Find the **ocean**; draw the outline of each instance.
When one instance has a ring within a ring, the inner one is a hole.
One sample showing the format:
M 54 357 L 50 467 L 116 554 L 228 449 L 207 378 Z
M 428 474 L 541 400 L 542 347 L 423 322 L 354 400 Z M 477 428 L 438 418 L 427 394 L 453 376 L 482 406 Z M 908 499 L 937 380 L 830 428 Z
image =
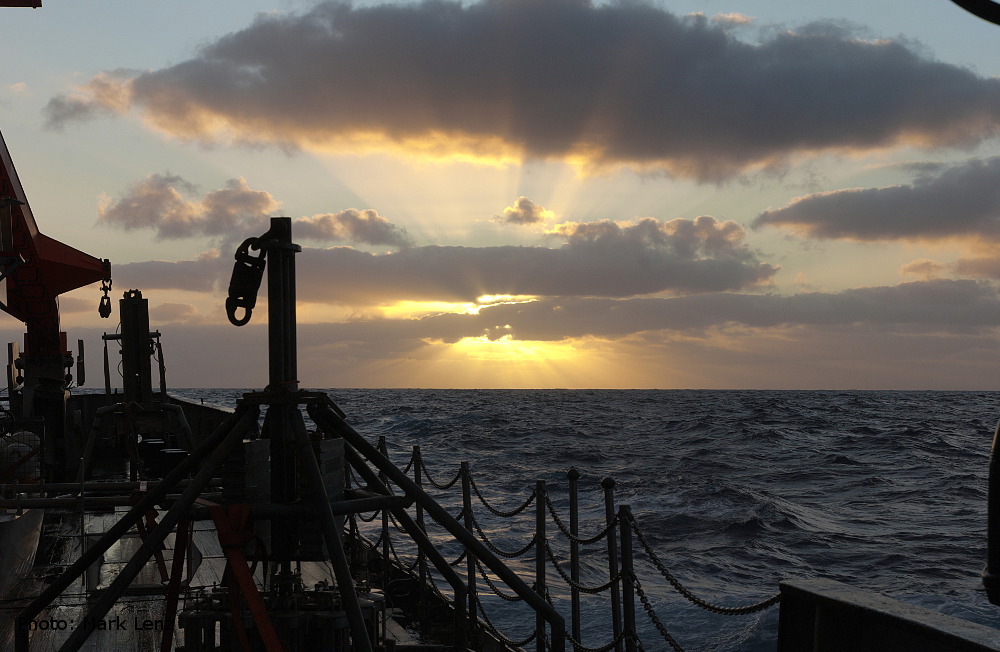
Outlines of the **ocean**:
M 530 496 L 537 480 L 543 480 L 556 510 L 567 523 L 567 471 L 580 471 L 581 537 L 596 534 L 603 528 L 604 510 L 601 479 L 614 478 L 616 503 L 629 505 L 648 542 L 671 573 L 702 600 L 728 607 L 755 603 L 777 593 L 780 579 L 825 577 L 982 624 L 1000 628 L 1000 609 L 989 604 L 978 580 L 985 561 L 988 456 L 1000 405 L 994 392 L 829 391 L 491 390 L 324 389 L 347 414 L 350 423 L 372 442 L 384 434 L 391 458 L 404 467 L 417 444 L 432 478 L 442 484 L 455 476 L 461 462 L 468 462 L 477 487 L 495 510 L 512 511 Z M 702 611 L 677 594 L 640 553 L 635 568 L 657 616 L 685 650 L 773 651 L 777 628 L 777 606 L 749 616 L 722 616 Z M 513 518 L 497 518 L 479 504 L 475 515 L 494 544 L 507 551 L 521 548 L 534 530 L 534 506 Z M 533 622 L 520 605 L 491 597 L 483 605 L 492 622 L 512 640 L 525 639 Z M 596 649 L 612 640 L 607 595 L 591 598 L 584 606 L 583 644 Z M 645 650 L 670 649 L 637 603 L 639 631 Z M 177 394 L 231 405 L 243 390 L 176 390 Z M 584 561 L 584 584 L 607 581 L 598 544 Z M 566 614 L 568 591 L 553 569 L 547 576 L 551 596 Z M 456 515 L 462 508 L 460 483 L 448 491 L 429 490 Z M 551 545 L 562 563 L 568 558 L 568 543 L 550 523 Z M 531 584 L 534 571 L 533 552 L 511 563 Z M 445 545 L 446 557 L 454 559 L 459 551 Z

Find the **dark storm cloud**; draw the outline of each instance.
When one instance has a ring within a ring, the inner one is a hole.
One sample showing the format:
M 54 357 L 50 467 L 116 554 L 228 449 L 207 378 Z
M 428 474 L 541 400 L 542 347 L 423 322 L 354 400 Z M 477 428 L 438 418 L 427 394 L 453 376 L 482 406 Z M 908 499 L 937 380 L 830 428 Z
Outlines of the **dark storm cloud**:
M 982 160 L 974 159 L 949 167 L 935 165 L 913 168 L 924 172 L 910 184 L 875 188 L 841 190 L 817 193 L 798 198 L 783 208 L 764 212 L 754 220 L 754 227 L 770 225 L 786 228 L 808 237 L 862 241 L 921 240 L 956 238 L 997 241 L 1000 235 L 1000 156 Z
M 403 300 L 473 301 L 483 295 L 603 296 L 624 297 L 664 292 L 685 293 L 714 292 L 745 289 L 768 284 L 779 268 L 760 261 L 744 242 L 745 231 L 733 222 L 720 222 L 710 217 L 700 217 L 693 221 L 681 219 L 662 222 L 649 218 L 625 225 L 609 222 L 558 224 L 552 237 L 562 237 L 566 243 L 557 248 L 513 246 L 474 247 L 454 246 L 406 247 L 397 252 L 376 254 L 345 247 L 309 250 L 299 260 L 299 297 L 310 302 L 374 305 Z M 127 278 L 130 287 L 207 291 L 228 284 L 234 258 L 211 252 L 196 260 L 171 262 L 154 261 L 123 264 L 116 267 L 116 278 Z
M 694 221 L 681 219 L 662 222 L 649 218 L 624 226 L 612 222 L 570 223 L 556 226 L 553 234 L 566 240 L 560 248 L 505 246 L 483 247 L 441 246 L 416 247 L 389 254 L 371 254 L 343 247 L 314 252 L 302 259 L 301 296 L 313 301 L 365 304 L 403 300 L 433 300 L 474 301 L 478 296 L 504 294 L 516 295 L 625 297 L 662 292 L 691 293 L 745 289 L 768 283 L 778 268 L 759 261 L 744 241 L 745 231 L 734 222 L 720 222 L 710 217 L 701 217 Z
M 669 332 L 702 335 L 718 328 L 738 327 L 762 330 L 787 327 L 807 327 L 814 330 L 852 328 L 885 332 L 974 334 L 1000 327 L 1000 299 L 992 286 L 966 280 L 935 280 L 888 286 L 852 289 L 836 293 L 814 293 L 788 296 L 721 293 L 670 298 L 607 299 L 603 298 L 558 298 L 483 307 L 478 314 L 444 314 L 405 320 L 390 319 L 360 320 L 323 326 L 330 339 L 364 343 L 374 351 L 393 341 L 395 346 L 418 348 L 427 340 L 455 342 L 463 338 L 486 336 L 494 340 L 508 335 L 521 340 L 559 341 L 568 338 L 592 337 L 613 340 L 628 338 L 647 332 Z
M 594 336 L 614 339 L 645 331 L 665 330 L 682 331 L 700 331 L 731 324 L 754 328 L 793 326 L 905 325 L 918 330 L 968 332 L 1000 326 L 1000 299 L 992 286 L 967 280 L 934 280 L 889 286 L 850 289 L 835 293 L 807 293 L 789 296 L 719 293 L 671 298 L 595 299 L 550 299 L 529 303 L 492 306 L 481 309 L 479 325 L 493 338 L 511 334 L 520 339 L 556 340 L 566 337 Z
M 377 138 L 425 153 L 439 144 L 442 153 L 461 149 L 473 154 L 503 154 L 657 166 L 700 179 L 720 179 L 754 167 L 779 164 L 792 153 L 877 148 L 903 143 L 939 146 L 971 145 L 996 134 L 1000 112 L 1000 80 L 980 77 L 970 70 L 934 60 L 903 41 L 862 40 L 840 25 L 813 24 L 794 31 L 775 31 L 756 44 L 739 40 L 725 22 L 714 23 L 701 16 L 680 17 L 639 1 L 596 6 L 582 0 L 487 0 L 466 6 L 448 1 L 356 7 L 328 1 L 301 15 L 262 15 L 248 28 L 222 37 L 185 62 L 129 77 L 119 71 L 97 76 L 79 92 L 54 98 L 47 108 L 53 126 L 100 112 L 138 111 L 152 124 L 179 137 L 209 142 L 350 147 Z

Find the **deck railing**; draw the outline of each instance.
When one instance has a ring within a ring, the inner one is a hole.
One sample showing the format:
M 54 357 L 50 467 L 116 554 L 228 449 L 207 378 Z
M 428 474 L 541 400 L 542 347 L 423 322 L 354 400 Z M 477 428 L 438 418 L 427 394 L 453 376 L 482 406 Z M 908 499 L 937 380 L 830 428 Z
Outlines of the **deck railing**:
M 565 637 L 580 652 L 626 652 L 662 648 L 662 644 L 641 640 L 638 622 L 640 609 L 662 641 L 678 652 L 684 648 L 672 635 L 635 569 L 640 560 L 681 595 L 696 606 L 720 615 L 749 615 L 777 604 L 778 594 L 751 605 L 732 607 L 715 605 L 696 596 L 672 574 L 653 547 L 628 504 L 616 505 L 614 480 L 607 478 L 601 481 L 601 500 L 586 507 L 589 525 L 598 527 L 590 534 L 581 534 L 580 471 L 571 468 L 566 474 L 567 486 L 566 496 L 551 493 L 544 480 L 537 480 L 533 490 L 524 497 L 503 507 L 479 485 L 468 463 L 462 462 L 452 475 L 436 478 L 425 463 L 419 445 L 413 447 L 409 457 L 396 465 L 421 489 L 434 490 L 437 502 L 461 510 L 453 517 L 498 557 L 514 567 L 547 602 L 568 613 Z M 513 635 L 494 624 L 495 605 L 522 601 L 465 546 L 450 545 L 456 556 L 448 565 L 464 569 L 464 605 L 473 644 L 483 631 L 514 650 L 532 645 L 539 652 L 547 650 L 546 620 L 537 613 L 531 631 Z M 427 558 L 420 549 L 405 549 L 400 524 L 386 511 L 352 516 L 348 525 L 355 534 L 367 537 L 373 554 L 382 559 L 383 587 L 391 583 L 388 575 L 393 565 L 407 569 L 420 579 L 415 584 L 417 605 L 430 605 L 429 592 L 436 592 L 442 599 L 453 600 L 455 595 L 438 588 L 439 578 L 429 567 Z M 609 613 L 608 636 L 595 647 L 584 643 L 584 616 L 586 603 L 602 600 L 602 613 Z M 414 507 L 414 519 L 421 529 L 428 531 L 422 507 Z M 377 448 L 386 458 L 390 457 L 384 436 L 379 438 Z M 427 534 L 446 549 L 445 537 Z M 518 532 L 528 540 L 513 543 Z M 490 524 L 484 524 L 483 509 L 489 514 Z M 491 594 L 496 597 L 491 604 L 483 597 Z M 380 480 L 394 489 L 383 474 Z

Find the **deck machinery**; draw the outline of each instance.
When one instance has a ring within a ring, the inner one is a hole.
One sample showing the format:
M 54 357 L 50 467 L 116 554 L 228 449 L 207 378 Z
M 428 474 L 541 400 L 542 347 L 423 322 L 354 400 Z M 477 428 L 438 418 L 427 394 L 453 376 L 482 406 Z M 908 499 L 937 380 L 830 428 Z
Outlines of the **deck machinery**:
M 12 410 L 21 423 L 34 423 L 42 442 L 45 480 L 35 488 L 46 495 L 16 500 L 18 508 L 70 507 L 83 531 L 90 514 L 131 504 L 71 555 L 74 561 L 20 612 L 15 622 L 15 650 L 31 650 L 31 626 L 43 612 L 59 605 L 65 590 L 101 564 L 105 553 L 139 531 L 142 541 L 106 584 L 91 584 L 82 622 L 59 642 L 60 650 L 79 650 L 95 630 L 85 623 L 102 623 L 136 587 L 135 580 L 155 559 L 164 581 L 147 589 L 165 594 L 161 651 L 205 652 L 220 650 L 349 650 L 362 652 L 399 647 L 386 633 L 385 599 L 351 563 L 364 559 L 364 542 L 344 540 L 343 516 L 387 509 L 453 589 L 454 627 L 447 649 L 468 649 L 472 624 L 464 583 L 406 511 L 415 502 L 538 611 L 547 615 L 553 651 L 564 649 L 563 621 L 553 608 L 442 507 L 346 423 L 345 416 L 326 394 L 301 390 L 297 381 L 294 254 L 302 249 L 291 241 L 291 218 L 271 218 L 268 232 L 245 241 L 238 250 L 227 309 L 232 324 L 248 323 L 265 270 L 268 275 L 268 385 L 264 391 L 244 394 L 232 412 L 195 405 L 182 406 L 166 393 L 160 333 L 149 330 L 148 303 L 138 290 L 128 290 L 120 301 L 121 333 L 105 336 L 105 394 L 75 395 L 67 409 L 73 359 L 59 330 L 57 295 L 102 280 L 101 316 L 110 315 L 110 265 L 39 233 L 7 150 L 0 137 L 0 281 L 6 285 L 7 302 L 0 307 L 27 324 L 24 351 L 12 347 L 9 377 Z M 180 595 L 198 563 L 192 545 L 195 520 L 213 520 L 225 562 L 223 581 L 216 588 L 181 602 Z M 112 341 L 121 345 L 124 392 L 111 394 L 106 347 Z M 131 478 L 96 477 L 96 458 L 112 461 Z M 330 569 L 320 581 L 303 581 L 306 563 Z M 352 467 L 365 486 L 346 490 L 345 474 Z M 175 553 L 168 572 L 161 550 L 171 536 Z M 160 392 L 153 392 L 151 355 L 159 360 Z M 267 564 L 261 589 L 254 571 L 259 562 Z M 183 642 L 174 640 L 174 621 L 183 632 Z M 79 495 L 61 498 L 52 493 L 69 489 Z M 222 493 L 206 493 L 221 477 Z M 401 490 L 397 496 L 385 486 L 389 480 Z M 313 428 L 307 431 L 303 410 L 311 417 Z
M 66 333 L 60 330 L 58 296 L 65 293 L 101 280 L 104 293 L 98 309 L 102 317 L 110 316 L 110 301 L 107 294 L 111 287 L 110 261 L 93 257 L 43 234 L 39 231 L 5 143 L 0 137 L 0 280 L 6 287 L 6 303 L 0 303 L 0 309 L 25 323 L 26 331 L 23 350 L 15 344 L 9 347 L 8 384 L 11 414 L 25 428 L 44 438 L 43 459 L 47 480 L 70 480 L 74 475 L 75 460 L 79 458 L 78 443 L 66 435 L 66 404 L 74 359 L 67 347 Z M 77 380 L 81 385 L 83 372 L 80 365 Z M 82 341 L 79 360 L 82 366 Z

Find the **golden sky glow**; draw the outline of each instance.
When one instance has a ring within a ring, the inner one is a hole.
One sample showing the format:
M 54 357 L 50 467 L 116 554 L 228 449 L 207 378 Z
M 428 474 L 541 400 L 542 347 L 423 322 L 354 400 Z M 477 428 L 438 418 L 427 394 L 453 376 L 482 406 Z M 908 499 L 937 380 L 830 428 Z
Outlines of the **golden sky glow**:
M 78 3 L 54 2 L 52 8 L 4 14 L 10 59 L 0 72 L 0 124 L 42 232 L 113 263 L 115 291 L 140 288 L 171 341 L 186 342 L 171 357 L 176 384 L 229 386 L 235 382 L 206 362 L 217 357 L 246 364 L 238 384 L 252 384 L 268 307 L 262 290 L 250 327 L 233 331 L 222 309 L 236 245 L 267 230 L 267 217 L 285 214 L 296 226 L 302 383 L 312 386 L 553 387 L 995 387 L 988 361 L 1000 365 L 1000 198 L 1000 65 L 994 51 L 999 31 L 946 2 L 775 3 L 771 0 L 654 3 L 516 2 L 353 3 L 226 0 L 97 16 Z M 63 326 L 88 332 L 116 329 L 93 314 L 98 290 L 83 287 L 64 301 Z

